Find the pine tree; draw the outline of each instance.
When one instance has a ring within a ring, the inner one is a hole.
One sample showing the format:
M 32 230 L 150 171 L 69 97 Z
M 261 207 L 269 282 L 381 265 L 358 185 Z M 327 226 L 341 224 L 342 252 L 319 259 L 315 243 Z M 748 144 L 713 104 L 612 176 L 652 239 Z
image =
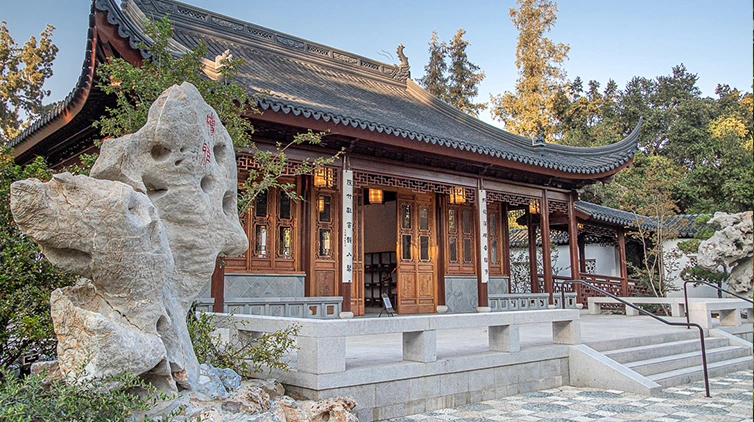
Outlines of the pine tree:
M 557 124 L 555 112 L 560 90 L 564 88 L 565 73 L 561 66 L 567 58 L 569 46 L 562 43 L 555 44 L 551 39 L 545 37 L 545 33 L 551 30 L 556 21 L 557 4 L 549 0 L 517 0 L 519 9 L 511 8 L 509 14 L 513 23 L 519 31 L 516 54 L 516 65 L 519 71 L 515 92 L 506 92 L 497 96 L 490 96 L 494 108 L 490 111 L 494 117 L 504 122 L 507 130 L 525 136 L 534 137 L 542 135 L 551 140 L 557 137 Z
M 466 53 L 466 49 L 469 45 L 468 41 L 462 39 L 466 32 L 464 29 L 459 29 L 448 47 L 448 56 L 451 62 L 449 67 L 447 103 L 472 116 L 477 117 L 480 111 L 486 108 L 486 103 L 474 103 L 470 101 L 478 95 L 478 85 L 485 77 L 484 72 L 481 72 L 479 67 L 469 61 Z
M 439 42 L 436 30 L 433 30 L 431 40 L 429 43 L 429 50 L 430 58 L 428 64 L 424 66 L 425 76 L 418 81 L 429 93 L 446 102 L 448 92 L 448 88 L 447 84 L 448 80 L 445 74 L 447 70 L 447 65 L 445 61 L 446 55 L 446 51 L 447 45 L 443 42 Z

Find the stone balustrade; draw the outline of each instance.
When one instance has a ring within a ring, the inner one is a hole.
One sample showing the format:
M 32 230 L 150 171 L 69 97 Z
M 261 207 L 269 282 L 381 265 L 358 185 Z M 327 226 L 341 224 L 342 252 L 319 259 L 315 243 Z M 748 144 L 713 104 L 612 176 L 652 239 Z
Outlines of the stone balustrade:
M 297 371 L 316 375 L 346 372 L 346 337 L 357 336 L 402 333 L 402 353 L 404 361 L 429 363 L 437 361 L 437 330 L 466 329 L 488 327 L 489 351 L 514 353 L 520 351 L 519 326 L 527 324 L 551 323 L 553 344 L 575 345 L 581 343 L 579 310 L 548 309 L 536 312 L 518 311 L 476 314 L 415 315 L 390 318 L 361 318 L 346 320 L 324 320 L 244 315 L 236 314 L 232 316 L 237 329 L 246 335 L 257 336 L 259 332 L 271 332 L 285 328 L 296 322 L 300 327 L 298 339 Z
M 549 293 L 519 293 L 517 294 L 490 294 L 488 298 L 488 302 L 492 312 L 522 311 L 525 310 L 541 310 L 549 308 Z M 575 310 L 577 294 L 566 292 L 565 294 L 566 308 Z M 560 292 L 553 295 L 554 308 L 561 308 L 561 300 L 562 298 Z

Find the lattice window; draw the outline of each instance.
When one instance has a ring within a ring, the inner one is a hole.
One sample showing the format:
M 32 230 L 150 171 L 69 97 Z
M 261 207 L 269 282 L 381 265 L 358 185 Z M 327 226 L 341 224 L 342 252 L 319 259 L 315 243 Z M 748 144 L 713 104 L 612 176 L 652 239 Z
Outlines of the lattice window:
M 559 212 L 567 214 L 568 212 L 568 202 L 554 200 L 548 199 L 548 205 L 549 213 L 552 214 L 556 212 Z
M 592 258 L 593 259 L 586 259 L 585 262 L 585 273 L 590 274 L 596 274 L 596 259 Z
M 524 196 L 506 193 L 495 192 L 487 191 L 487 197 L 488 203 L 497 202 L 502 202 L 510 204 L 515 206 L 528 204 L 532 198 Z
M 434 182 L 421 181 L 408 178 L 373 174 L 361 172 L 354 172 L 354 178 L 355 188 L 363 188 L 371 185 L 375 185 L 407 189 L 417 193 L 426 193 L 433 192 L 451 195 L 457 187 L 451 185 Z M 471 188 L 461 188 L 464 193 L 465 201 L 471 203 L 475 203 L 475 189 Z

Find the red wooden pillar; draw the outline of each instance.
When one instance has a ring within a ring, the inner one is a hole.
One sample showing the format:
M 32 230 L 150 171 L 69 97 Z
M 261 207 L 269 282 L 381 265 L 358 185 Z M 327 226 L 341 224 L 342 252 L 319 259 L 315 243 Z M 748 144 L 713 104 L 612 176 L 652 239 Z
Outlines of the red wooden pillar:
M 570 265 L 571 269 L 571 279 L 576 280 L 580 280 L 580 265 L 578 241 L 578 225 L 575 214 L 573 195 L 569 200 L 568 214 L 569 220 L 568 224 L 569 242 Z M 577 293 L 577 302 L 581 302 L 581 284 L 573 284 L 574 291 Z
M 550 303 L 553 304 L 553 279 L 551 257 L 550 232 L 549 221 L 549 210 L 547 194 L 546 188 L 542 193 L 540 226 L 541 226 L 543 271 L 545 292 L 550 295 Z
M 510 246 L 508 214 L 508 204 L 504 202 L 501 205 L 502 247 L 503 253 L 502 262 L 503 268 L 502 270 L 504 275 L 508 276 L 508 293 L 511 293 L 510 286 L 511 267 L 510 260 Z
M 628 296 L 628 280 L 627 271 L 626 256 L 625 237 L 623 229 L 619 229 L 617 235 L 618 244 L 619 250 L 620 270 L 621 282 L 621 294 L 624 298 Z
M 220 313 L 224 312 L 224 264 L 221 257 L 216 258 L 216 266 L 211 278 L 211 283 L 210 296 L 214 299 L 213 312 Z
M 534 225 L 532 216 L 530 210 L 527 210 L 527 219 L 528 241 L 529 264 L 530 272 L 531 293 L 539 293 L 539 285 L 537 275 L 536 252 L 536 228 Z

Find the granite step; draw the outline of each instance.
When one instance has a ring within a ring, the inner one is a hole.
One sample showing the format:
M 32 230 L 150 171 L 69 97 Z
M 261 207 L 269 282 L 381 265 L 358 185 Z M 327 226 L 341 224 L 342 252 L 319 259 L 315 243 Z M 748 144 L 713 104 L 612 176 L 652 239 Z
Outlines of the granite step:
M 689 384 L 696 381 L 703 380 L 703 366 L 700 364 L 684 368 L 655 374 L 646 377 L 659 384 L 664 388 L 685 384 Z M 751 355 L 712 363 L 708 363 L 708 377 L 717 377 L 728 373 L 745 370 L 751 370 L 754 366 L 754 361 Z
M 701 352 L 698 350 L 690 352 L 627 363 L 625 365 L 640 374 L 646 376 L 685 368 L 700 365 L 702 361 Z M 725 346 L 707 350 L 707 358 L 708 364 L 733 359 L 750 356 L 750 349 L 738 346 Z
M 604 355 L 620 363 L 625 364 L 633 362 L 646 360 L 687 353 L 702 350 L 698 336 L 696 339 L 666 342 L 658 344 L 651 344 L 614 350 L 603 352 Z M 729 344 L 727 339 L 721 338 L 705 338 L 705 345 L 708 350 L 726 346 Z

